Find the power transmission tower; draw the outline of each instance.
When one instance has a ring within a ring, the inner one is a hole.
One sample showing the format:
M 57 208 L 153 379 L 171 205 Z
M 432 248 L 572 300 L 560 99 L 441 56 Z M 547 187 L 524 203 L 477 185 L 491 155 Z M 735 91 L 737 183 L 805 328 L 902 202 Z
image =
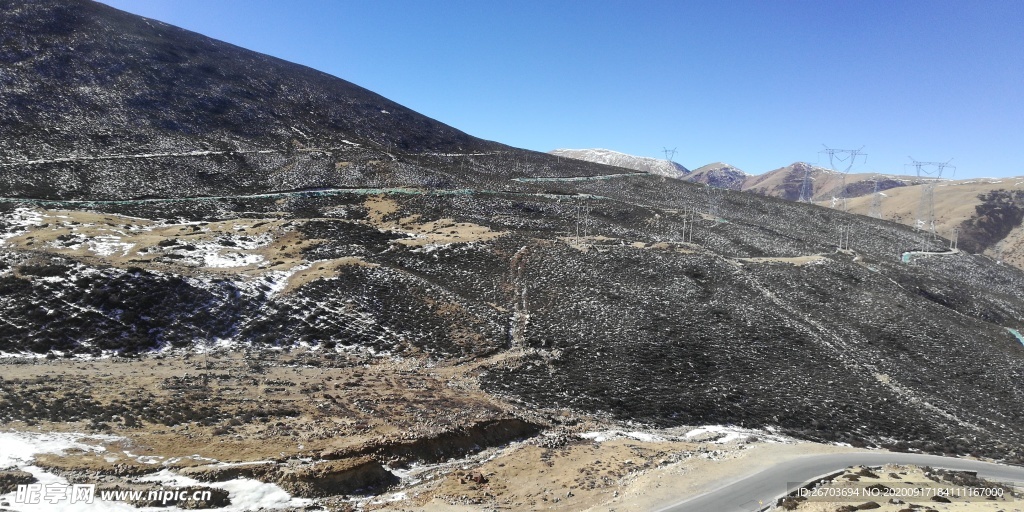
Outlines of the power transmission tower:
M 682 241 L 685 243 L 692 243 L 695 224 L 696 208 L 684 208 L 682 215 L 682 220 L 683 224 L 682 229 Z
M 589 219 L 591 208 L 583 199 L 578 199 L 575 204 L 575 216 L 576 224 L 575 241 L 578 246 L 581 242 L 581 234 L 583 239 L 589 236 Z
M 805 171 L 801 185 L 800 194 L 798 202 L 812 203 L 813 194 L 813 179 L 811 176 L 812 166 L 806 164 Z
M 863 147 L 854 150 L 830 148 L 823 144 L 825 149 L 820 152 L 828 155 L 829 164 L 829 168 L 833 171 L 842 173 L 840 190 L 838 200 L 842 205 L 843 211 L 847 211 L 846 184 L 846 176 L 856 163 L 858 158 L 863 156 L 863 163 L 866 163 L 867 154 L 862 152 Z M 838 163 L 841 165 L 845 164 L 845 167 L 840 172 L 836 165 Z
M 676 169 L 673 158 L 676 152 L 677 148 L 670 149 L 663 147 L 663 151 L 668 165 L 668 170 L 674 172 Z
M 663 147 L 663 153 L 665 154 L 665 158 L 668 163 L 671 164 L 673 163 L 673 159 L 675 154 L 677 150 L 677 148 L 668 149 L 668 148 Z
M 708 214 L 713 217 L 718 217 L 721 203 L 724 191 L 723 189 L 706 184 L 704 189 L 707 196 L 708 206 Z
M 882 201 L 883 194 L 880 188 L 880 178 L 877 174 L 873 179 L 874 183 L 874 188 L 869 212 L 869 216 L 878 219 L 882 219 L 881 199 Z
M 850 250 L 850 241 L 852 230 L 852 226 L 848 224 L 840 224 L 837 229 L 838 237 L 838 241 L 837 246 L 840 251 L 845 250 Z
M 693 240 L 694 230 L 696 222 L 696 208 L 694 207 L 690 209 L 690 219 L 689 226 L 690 228 L 688 242 L 692 244 Z
M 953 228 L 950 240 L 950 250 L 954 250 L 958 248 L 958 238 L 960 230 L 959 228 Z
M 941 178 L 946 169 L 950 169 L 955 175 L 955 167 L 950 164 L 952 160 L 945 162 L 927 162 L 915 160 L 909 156 L 912 162 L 910 165 L 914 167 L 918 178 L 922 183 L 922 190 L 915 225 L 918 230 L 928 230 L 934 239 L 936 235 L 935 226 L 934 191 L 936 185 Z

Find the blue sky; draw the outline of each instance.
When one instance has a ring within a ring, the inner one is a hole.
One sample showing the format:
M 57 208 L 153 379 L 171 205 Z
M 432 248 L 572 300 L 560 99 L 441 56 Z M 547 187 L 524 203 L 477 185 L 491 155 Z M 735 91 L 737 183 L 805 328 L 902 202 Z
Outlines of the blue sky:
M 179 26 L 250 49 L 313 67 L 357 84 L 476 136 L 534 150 L 599 147 L 659 158 L 663 147 L 679 148 L 674 160 L 690 168 L 721 160 L 756 174 L 798 161 L 824 162 L 821 145 L 852 150 L 863 146 L 868 159 L 853 169 L 866 172 L 911 172 L 908 156 L 927 161 L 953 160 L 957 177 L 1024 175 L 1024 0 L 943 1 L 875 0 L 652 1 L 340 0 L 104 0 L 108 5 Z

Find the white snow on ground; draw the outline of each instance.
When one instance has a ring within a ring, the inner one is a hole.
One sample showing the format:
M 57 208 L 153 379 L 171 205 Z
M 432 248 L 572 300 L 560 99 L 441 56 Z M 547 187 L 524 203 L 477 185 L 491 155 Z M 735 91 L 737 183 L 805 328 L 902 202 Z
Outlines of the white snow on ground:
M 104 448 L 80 442 L 84 439 L 94 439 L 102 441 L 114 441 L 119 439 L 115 436 L 55 433 L 0 432 L 0 468 L 28 465 L 34 458 L 35 454 L 62 454 L 69 449 L 77 449 L 88 451 L 103 452 Z
M 240 267 L 258 264 L 264 259 L 261 255 L 245 254 L 234 252 L 230 252 L 220 253 L 215 252 L 203 254 L 204 262 L 204 266 L 212 268 L 223 268 Z
M 657 435 L 643 432 L 628 432 L 612 430 L 602 431 L 589 432 L 578 434 L 581 438 L 593 440 L 594 442 L 598 443 L 613 439 L 625 437 L 645 442 L 654 442 L 667 440 L 665 438 Z
M 37 454 L 61 454 L 74 449 L 96 452 L 106 452 L 103 447 L 81 442 L 87 439 L 108 442 L 120 440 L 115 436 L 60 433 L 0 432 L 0 469 L 15 468 L 31 473 L 42 484 L 68 484 L 67 480 L 31 464 Z M 279 486 L 251 479 L 241 478 L 224 482 L 204 483 L 174 473 L 168 469 L 139 478 L 138 481 L 173 486 L 186 486 L 197 485 L 224 489 L 230 493 L 231 505 L 216 510 L 227 512 L 240 512 L 263 509 L 267 510 L 308 506 L 313 502 L 309 499 L 293 498 Z M 98 490 L 93 503 L 70 503 L 70 499 L 51 503 L 42 499 L 36 504 L 15 502 L 16 492 L 0 496 L 0 502 L 8 502 L 19 512 L 101 512 L 156 511 L 181 512 L 181 508 L 176 507 L 154 508 L 137 508 L 122 502 L 100 500 Z
M 121 256 L 127 256 L 129 252 L 135 244 L 131 243 L 121 242 L 121 238 L 113 235 L 100 235 L 88 240 L 86 244 L 89 250 L 100 256 L 109 256 L 119 252 Z
M 777 429 L 768 426 L 765 430 L 749 429 L 734 426 L 712 425 L 707 425 L 694 428 L 683 435 L 684 439 L 711 438 L 721 436 L 710 441 L 717 444 L 721 444 L 753 436 L 757 437 L 760 441 L 782 443 L 792 442 L 792 439 L 776 433 Z
M 61 500 L 54 503 L 44 500 L 41 495 L 37 503 L 21 503 L 15 501 L 16 492 L 0 496 L 0 501 L 10 503 L 18 512 L 124 512 L 144 510 L 158 510 L 151 508 L 140 509 L 125 503 L 114 501 L 106 501 L 95 498 L 92 503 L 77 502 L 72 504 L 69 500 Z M 27 466 L 20 468 L 31 473 L 39 480 L 35 483 L 45 485 L 52 484 L 69 485 L 67 480 L 44 471 L 40 468 L 33 466 Z M 181 510 L 173 507 L 162 510 L 174 511 Z
M 41 359 L 47 356 L 44 354 L 39 354 L 32 352 L 16 353 L 6 352 L 0 351 L 0 358 L 13 358 L 36 359 Z M 0 463 L 0 467 L 2 467 L 2 463 Z M 1 456 L 0 460 L 2 460 Z
M 66 480 L 31 464 L 36 454 L 63 454 L 68 450 L 77 449 L 102 453 L 105 449 L 91 444 L 81 443 L 82 439 L 94 439 L 102 441 L 114 441 L 117 437 L 79 434 L 54 433 L 0 432 L 0 468 L 16 468 L 30 473 L 42 484 L 69 484 Z M 72 504 L 66 501 L 53 503 L 40 499 L 37 504 L 15 502 L 16 491 L 8 494 L 0 496 L 0 502 L 10 502 L 16 510 L 23 512 L 47 511 L 60 512 L 102 512 L 139 510 L 123 503 L 94 500 L 93 504 L 81 503 Z
M 285 289 L 291 276 L 298 272 L 311 268 L 317 262 L 313 261 L 300 264 L 292 267 L 285 271 L 274 271 L 266 272 L 262 278 L 262 283 L 266 284 L 271 289 L 267 293 L 268 296 L 275 296 Z
M 8 216 L 4 220 L 8 223 L 13 225 L 15 229 L 5 232 L 0 232 L 0 245 L 8 239 L 26 232 L 28 227 L 42 225 L 43 215 L 39 212 L 29 208 L 20 207 L 16 209 Z
M 672 177 L 680 177 L 691 171 L 676 163 L 665 159 L 638 156 L 626 154 L 606 149 L 594 148 L 592 149 L 557 149 L 550 152 L 552 155 L 626 168 L 648 173 Z
M 163 470 L 157 473 L 138 478 L 140 482 L 151 482 L 173 487 L 196 486 L 205 486 L 224 489 L 230 493 L 231 505 L 217 510 L 227 512 L 240 512 L 264 509 L 277 509 L 306 506 L 312 503 L 311 499 L 293 498 L 285 491 L 275 484 L 270 484 L 251 479 L 240 478 L 224 482 L 203 483 L 193 479 L 176 474 L 169 470 Z M 180 510 L 174 508 L 164 510 Z
M 764 430 L 748 429 L 734 426 L 708 425 L 687 429 L 687 427 L 675 428 L 651 432 L 635 431 L 611 430 L 587 432 L 577 435 L 582 438 L 591 440 L 597 443 L 620 438 L 628 438 L 644 442 L 677 441 L 709 442 L 717 444 L 722 444 L 754 436 L 760 441 L 784 443 L 792 441 L 785 436 L 777 434 L 775 430 L 770 427 Z
M 750 435 L 754 435 L 754 431 L 733 427 L 717 425 L 703 426 L 687 432 L 684 437 L 690 439 L 711 433 L 724 435 L 723 436 L 711 442 L 718 444 L 727 443 Z
M 240 252 L 236 249 L 249 250 L 259 246 L 259 242 L 244 244 L 236 241 L 236 247 L 227 247 L 215 242 L 204 242 L 192 244 L 189 251 L 181 247 L 171 247 L 172 252 L 184 256 L 184 260 L 200 266 L 211 268 L 231 268 L 255 265 L 264 261 L 264 257 L 257 254 L 248 254 Z M 249 244 L 253 247 L 245 247 Z
M 198 243 L 194 245 L 197 249 L 184 254 L 191 257 L 200 256 L 203 261 L 203 266 L 213 268 L 232 268 L 259 264 L 265 260 L 262 255 L 242 253 L 237 250 L 250 251 L 268 245 L 272 239 L 268 234 L 255 237 L 230 236 L 230 245 L 225 246 L 217 242 Z

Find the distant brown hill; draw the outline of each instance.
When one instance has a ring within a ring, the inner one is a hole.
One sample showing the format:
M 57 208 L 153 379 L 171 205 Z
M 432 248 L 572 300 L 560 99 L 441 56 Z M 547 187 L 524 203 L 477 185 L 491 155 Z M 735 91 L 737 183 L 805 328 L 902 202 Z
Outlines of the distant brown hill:
M 909 176 L 889 175 L 874 173 L 855 173 L 847 174 L 802 162 L 796 163 L 758 175 L 751 176 L 743 183 L 742 190 L 768 196 L 791 200 L 800 200 L 805 176 L 809 176 L 810 194 L 812 201 L 825 201 L 830 203 L 832 198 L 853 197 L 874 193 L 876 180 L 878 180 L 878 189 L 883 190 L 915 184 L 917 179 Z
M 934 195 L 936 230 L 943 237 L 951 237 L 954 229 L 960 229 L 960 246 L 968 250 L 985 254 L 997 260 L 1024 268 L 1024 228 L 1021 224 L 1021 210 L 1024 205 L 1024 176 L 1011 178 L 955 180 L 942 182 L 936 185 Z M 884 191 L 880 201 L 881 218 L 913 226 L 918 219 L 923 185 L 913 185 Z M 872 194 L 849 199 L 848 206 L 850 212 L 867 215 L 871 211 Z

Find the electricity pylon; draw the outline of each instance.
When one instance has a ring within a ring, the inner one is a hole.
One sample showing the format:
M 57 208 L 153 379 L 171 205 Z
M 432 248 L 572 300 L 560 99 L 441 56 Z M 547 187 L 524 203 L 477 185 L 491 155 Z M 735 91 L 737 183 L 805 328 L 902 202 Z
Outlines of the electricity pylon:
M 872 200 L 869 211 L 869 216 L 878 219 L 882 219 L 881 199 L 882 201 L 883 194 L 880 188 L 880 178 L 877 174 L 873 179 L 874 185 L 874 189 L 872 195 Z
M 866 163 L 867 154 L 862 152 L 863 147 L 854 150 L 830 148 L 823 144 L 825 149 L 820 152 L 826 154 L 829 160 L 829 168 L 833 171 L 842 173 L 840 190 L 838 199 L 842 206 L 843 211 L 847 211 L 847 202 L 845 184 L 846 176 L 856 163 L 858 158 L 864 156 L 863 163 Z M 836 168 L 837 161 L 841 165 L 845 164 L 845 168 L 840 171 Z
M 928 230 L 934 239 L 936 235 L 935 226 L 934 191 L 936 185 L 947 168 L 954 173 L 956 168 L 950 164 L 952 159 L 946 162 L 927 162 L 915 160 L 909 156 L 912 162 L 910 165 L 914 167 L 918 178 L 922 183 L 922 190 L 915 225 L 918 230 Z
M 810 164 L 806 164 L 805 171 L 801 185 L 800 194 L 798 201 L 808 203 L 812 202 L 813 194 L 814 196 L 813 185 L 811 176 L 811 172 L 813 168 Z
M 585 200 L 579 199 L 575 204 L 575 215 L 576 225 L 575 240 L 577 247 L 581 241 L 581 234 L 584 239 L 589 236 L 590 218 L 591 206 L 585 202 Z
M 675 167 L 673 158 L 676 152 L 677 148 L 670 149 L 663 147 L 663 151 L 668 165 L 668 170 L 674 172 L 676 171 L 676 167 Z
M 706 184 L 704 188 L 708 202 L 708 214 L 713 217 L 718 217 L 721 203 L 724 191 L 723 189 Z

